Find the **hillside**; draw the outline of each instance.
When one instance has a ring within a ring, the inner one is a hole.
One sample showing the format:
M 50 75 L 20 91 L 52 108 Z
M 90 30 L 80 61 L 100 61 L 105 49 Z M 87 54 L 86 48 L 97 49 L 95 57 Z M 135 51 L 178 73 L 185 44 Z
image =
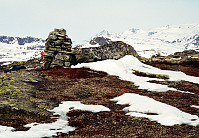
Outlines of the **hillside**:
M 177 71 L 175 66 L 180 66 L 176 63 L 170 64 L 154 63 L 153 66 L 163 67 L 167 67 L 167 70 L 155 68 L 151 66 L 142 63 L 136 58 L 132 56 L 126 56 L 118 60 L 107 60 L 95 62 L 79 64 L 71 68 L 57 68 L 45 70 L 39 70 L 31 69 L 32 66 L 40 63 L 40 59 L 35 59 L 23 63 L 28 69 L 17 71 L 5 74 L 1 74 L 1 86 L 0 135 L 2 137 L 51 137 L 49 136 L 62 137 L 153 137 L 199 137 L 199 126 L 198 93 L 199 89 L 198 68 L 185 63 L 181 65 L 182 72 Z M 186 76 L 187 71 L 192 74 Z

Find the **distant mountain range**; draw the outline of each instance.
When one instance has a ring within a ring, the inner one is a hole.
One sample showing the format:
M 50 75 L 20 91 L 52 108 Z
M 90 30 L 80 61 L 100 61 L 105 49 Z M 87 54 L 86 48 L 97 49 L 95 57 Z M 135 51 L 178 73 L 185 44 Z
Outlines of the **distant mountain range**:
M 44 46 L 45 40 L 41 38 L 32 37 L 32 36 L 21 37 L 17 37 L 2 35 L 0 35 L 0 43 L 7 44 L 13 44 L 21 46 L 24 46 L 29 45 L 29 48 L 33 50 L 34 49 L 40 49 L 44 48 Z
M 132 28 L 125 31 L 121 33 L 111 33 L 105 30 L 101 32 L 90 41 L 90 45 L 99 45 L 107 43 L 111 41 L 123 41 L 133 46 L 141 56 L 148 57 L 153 56 L 151 55 L 158 54 L 165 55 L 172 54 L 175 52 L 179 52 L 185 50 L 194 50 L 199 51 L 199 25 L 197 24 L 193 24 L 189 25 L 183 25 L 165 26 L 158 28 L 153 29 L 146 31 L 139 29 Z
M 125 31 L 121 33 L 112 33 L 105 30 L 94 36 L 93 36 L 91 40 L 81 44 L 78 44 L 77 47 L 93 47 L 109 43 L 112 41 L 122 41 L 133 46 L 140 56 L 149 58 L 153 55 L 159 54 L 165 56 L 176 52 L 180 52 L 186 50 L 194 50 L 199 51 L 199 24 L 187 24 L 182 25 L 175 25 L 169 26 L 171 25 L 156 28 L 146 31 L 140 29 L 132 28 Z M 41 38 L 32 37 L 32 36 L 21 37 L 17 36 L 17 37 L 2 35 L 0 35 L 0 64 L 7 63 L 15 61 L 21 61 L 40 56 L 40 51 L 44 50 L 45 44 L 45 40 Z

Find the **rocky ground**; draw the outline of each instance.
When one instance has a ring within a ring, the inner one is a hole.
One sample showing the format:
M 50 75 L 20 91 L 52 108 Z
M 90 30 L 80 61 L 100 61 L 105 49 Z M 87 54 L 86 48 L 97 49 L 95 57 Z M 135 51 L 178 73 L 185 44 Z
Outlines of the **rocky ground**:
M 23 125 L 33 122 L 37 122 L 41 123 L 46 122 L 53 122 L 54 120 L 50 119 L 52 113 L 48 112 L 47 109 L 52 109 L 63 101 L 82 101 L 82 103 L 87 104 L 103 105 L 112 111 L 95 113 L 79 110 L 72 110 L 67 114 L 70 118 L 69 125 L 77 128 L 74 132 L 70 132 L 67 134 L 60 134 L 56 137 L 199 137 L 199 126 L 180 125 L 170 126 L 164 126 L 156 122 L 153 122 L 145 118 L 126 116 L 122 109 L 129 105 L 118 105 L 109 100 L 124 93 L 135 93 L 153 98 L 158 101 L 174 106 L 183 111 L 189 113 L 199 116 L 199 110 L 195 108 L 190 107 L 190 105 L 199 105 L 199 85 L 185 81 L 173 82 L 165 80 L 164 82 L 153 81 L 153 83 L 161 83 L 186 91 L 193 92 L 196 94 L 185 93 L 170 91 L 158 93 L 140 89 L 131 82 L 120 80 L 118 77 L 109 75 L 104 72 L 100 72 L 85 68 L 76 69 L 70 68 L 53 68 L 55 69 L 41 70 L 29 70 L 29 69 L 17 71 L 5 74 L 1 73 L 0 90 L 0 125 L 12 126 L 16 128 L 16 130 L 28 130 L 28 128 L 24 128 Z M 147 64 L 163 69 L 178 70 L 193 76 L 199 76 L 199 70 L 195 63 L 191 64 L 168 64 L 164 62 L 148 62 Z M 149 74 L 142 72 L 136 72 L 137 75 L 148 77 L 167 77 L 153 74 Z M 38 60 L 33 60 L 28 62 L 24 62 L 25 65 L 33 67 L 41 61 Z

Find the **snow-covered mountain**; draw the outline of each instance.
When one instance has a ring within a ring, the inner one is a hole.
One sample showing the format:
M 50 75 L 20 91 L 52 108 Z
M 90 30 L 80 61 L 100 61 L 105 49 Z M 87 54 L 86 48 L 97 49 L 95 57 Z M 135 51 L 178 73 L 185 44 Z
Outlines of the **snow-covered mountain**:
M 111 39 L 113 41 L 123 41 L 128 44 L 132 45 L 138 53 L 140 55 L 146 57 L 150 57 L 153 55 L 158 54 L 165 55 L 172 54 L 175 52 L 180 52 L 184 50 L 194 50 L 198 51 L 199 49 L 199 24 L 186 24 L 182 25 L 176 25 L 170 26 L 170 25 L 152 29 L 147 31 L 146 31 L 139 29 L 132 28 L 118 34 L 116 33 L 110 33 L 107 31 L 103 31 L 96 36 L 99 37 L 103 37 L 107 39 Z M 97 39 L 94 36 L 92 40 Z
M 4 35 L 0 35 L 0 65 L 6 63 L 10 63 L 14 61 L 22 61 L 39 56 L 41 51 L 44 49 L 45 45 L 45 40 L 43 39 L 29 36 L 23 37 L 16 37 Z
M 106 31 L 108 30 L 103 30 L 98 34 L 95 35 L 98 36 L 102 36 L 107 35 L 111 35 L 110 32 Z
M 94 47 L 108 43 L 112 41 L 122 41 L 128 44 L 132 45 L 139 55 L 148 58 L 154 55 L 159 54 L 165 56 L 176 52 L 180 52 L 186 50 L 194 50 L 199 51 L 199 24 L 184 24 L 182 25 L 174 25 L 170 26 L 170 25 L 152 29 L 145 31 L 140 29 L 132 28 L 125 31 L 121 33 L 111 33 L 106 30 L 102 31 L 96 35 L 89 41 L 76 45 L 76 47 Z M 40 55 L 40 51 L 44 49 L 45 41 L 44 39 L 28 36 L 24 37 L 15 37 L 3 35 L 0 35 L 0 65 L 4 63 L 16 61 L 21 61 L 36 57 Z

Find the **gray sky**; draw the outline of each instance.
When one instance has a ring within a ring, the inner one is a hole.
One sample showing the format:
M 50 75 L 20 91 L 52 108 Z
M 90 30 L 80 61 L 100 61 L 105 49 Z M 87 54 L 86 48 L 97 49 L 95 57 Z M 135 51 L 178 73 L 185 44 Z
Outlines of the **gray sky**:
M 74 41 L 88 40 L 92 36 L 96 34 L 105 29 L 111 32 L 121 32 L 131 28 L 148 29 L 162 26 L 166 25 L 181 24 L 199 24 L 199 0 L 0 0 L 0 34 L 13 35 L 17 35 L 21 36 L 30 35 L 38 37 L 47 38 L 49 32 L 56 28 L 65 28 L 67 31 L 69 36 Z

